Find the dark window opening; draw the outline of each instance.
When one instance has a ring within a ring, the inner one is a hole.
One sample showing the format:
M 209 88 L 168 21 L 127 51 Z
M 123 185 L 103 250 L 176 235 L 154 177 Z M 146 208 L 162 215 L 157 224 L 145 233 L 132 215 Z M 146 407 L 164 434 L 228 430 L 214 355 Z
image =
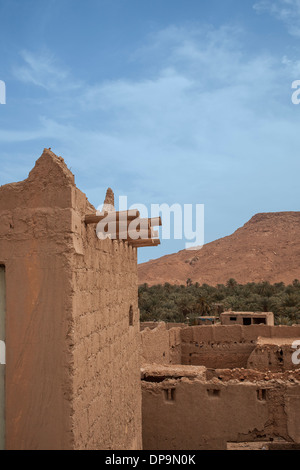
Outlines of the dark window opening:
M 243 325 L 251 325 L 252 321 L 251 323 L 251 318 L 244 317 L 243 320 Z
M 266 324 L 266 318 L 253 318 L 253 324 Z
M 129 326 L 133 326 L 133 308 L 131 304 L 129 311 Z
M 173 388 L 169 389 L 164 389 L 164 396 L 166 401 L 171 402 L 175 401 L 175 389 Z
M 277 353 L 277 357 L 279 362 L 282 363 L 283 361 L 283 351 L 281 348 Z
M 237 321 L 237 317 L 230 317 L 230 321 Z
M 261 389 L 257 390 L 257 399 L 260 401 L 266 401 L 267 396 L 267 392 L 266 389 Z
M 213 397 L 215 398 L 220 396 L 220 390 L 218 389 L 207 389 L 207 392 L 209 397 Z

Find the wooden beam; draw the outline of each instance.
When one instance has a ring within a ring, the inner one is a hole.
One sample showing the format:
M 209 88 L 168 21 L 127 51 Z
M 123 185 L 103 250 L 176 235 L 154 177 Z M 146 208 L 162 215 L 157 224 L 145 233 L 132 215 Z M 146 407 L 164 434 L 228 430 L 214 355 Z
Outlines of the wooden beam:
M 139 238 L 131 238 L 130 233 L 126 230 L 119 230 L 117 226 L 117 228 L 115 232 L 105 232 L 106 235 L 106 233 L 113 239 L 118 239 L 130 241 L 134 241 L 142 239 L 151 239 L 152 237 L 153 230 L 149 228 L 148 230 L 142 230 L 135 232 L 135 230 L 132 234 L 133 236 L 136 232 L 138 234 Z
M 151 227 L 162 226 L 162 221 L 161 217 L 154 217 L 156 218 L 152 218 L 148 219 L 149 223 Z
M 139 217 L 140 217 L 140 212 L 137 210 L 128 210 L 130 211 L 110 212 L 105 212 L 93 214 L 87 214 L 84 219 L 86 224 L 97 224 L 103 220 L 105 219 L 105 222 L 112 222 L 116 221 L 118 223 L 125 223 L 125 224 L 134 220 Z
M 159 236 L 159 231 L 157 230 L 153 230 L 151 227 L 151 238 L 158 238 Z
M 161 217 L 157 217 L 155 218 L 147 218 L 149 219 L 144 218 L 140 218 L 134 222 L 138 223 L 136 224 L 141 224 L 143 227 L 147 225 L 151 227 L 162 226 L 162 222 Z
M 95 224 L 99 222 L 104 219 L 105 215 L 100 215 L 92 214 L 89 214 L 85 215 L 85 220 L 84 218 L 85 224 Z
M 129 245 L 137 248 L 148 247 L 154 247 L 160 245 L 160 240 L 158 239 L 141 239 L 139 240 L 128 240 Z

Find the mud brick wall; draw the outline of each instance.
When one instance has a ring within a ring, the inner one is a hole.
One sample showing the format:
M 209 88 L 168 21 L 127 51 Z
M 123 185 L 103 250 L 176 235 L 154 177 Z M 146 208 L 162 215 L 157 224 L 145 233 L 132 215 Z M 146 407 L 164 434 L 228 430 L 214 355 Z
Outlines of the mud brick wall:
M 182 346 L 182 364 L 199 365 L 204 365 L 209 368 L 225 368 L 246 367 L 248 358 L 255 347 L 255 340 L 256 338 L 254 334 L 243 337 L 243 331 L 241 326 L 202 326 L 200 327 L 193 327 L 182 330 L 181 334 Z
M 181 339 L 180 328 L 173 328 L 169 329 L 165 322 L 157 323 L 155 329 L 146 328 L 141 331 L 141 360 L 142 364 L 181 364 Z
M 264 343 L 262 344 L 258 344 L 254 350 L 249 357 L 248 362 L 248 368 L 262 371 L 266 371 L 279 372 L 287 370 L 299 369 L 299 365 L 293 363 L 293 354 L 295 351 L 291 345 L 283 344 L 270 344 Z
M 199 366 L 201 365 L 211 368 L 245 368 L 249 365 L 248 360 L 255 349 L 258 337 L 275 338 L 300 338 L 300 327 L 274 326 L 261 325 L 243 326 L 239 325 L 225 326 L 220 325 L 208 326 L 199 326 L 169 329 L 164 323 L 160 323 L 155 329 L 145 329 L 141 332 L 142 342 L 142 362 L 149 364 L 153 363 L 160 364 L 178 364 Z
M 77 211 L 74 215 L 74 231 L 80 241 L 75 257 L 73 281 L 74 347 L 74 374 L 73 379 L 74 407 L 73 422 L 75 449 L 141 449 L 141 402 L 140 379 L 140 345 L 139 316 L 137 292 L 137 262 L 136 249 L 121 241 L 104 240 L 100 241 L 96 236 L 95 227 L 76 223 L 87 210 L 84 195 L 77 190 L 75 194 Z M 133 312 L 132 325 L 130 325 L 130 308 Z
M 70 276 L 72 251 L 71 215 L 71 189 L 74 181 L 72 176 L 58 158 L 54 166 L 52 159 L 45 156 L 37 162 L 35 168 L 24 182 L 6 185 L 0 188 L 0 263 L 5 265 L 6 287 L 6 364 L 5 368 L 6 392 L 5 412 L 6 416 L 6 449 L 38 449 L 71 448 L 72 444 L 71 420 L 72 410 L 71 395 L 72 378 L 69 368 L 71 357 L 69 337 L 72 314 L 72 289 Z
M 159 323 L 157 322 L 152 322 L 148 321 L 146 322 L 141 322 L 140 325 L 140 330 L 142 331 L 147 328 L 152 329 L 158 328 L 157 327 Z M 171 322 L 167 322 L 169 323 L 165 323 L 166 329 L 179 328 L 185 327 L 188 325 L 185 323 L 181 323 Z
M 291 338 L 300 337 L 300 327 L 272 326 L 262 325 L 242 326 L 238 325 L 228 326 L 214 325 L 216 326 L 198 326 L 182 329 L 181 336 L 182 364 L 199 365 L 203 365 L 209 368 L 238 368 L 242 367 L 247 368 L 248 363 L 248 359 L 256 347 L 256 342 L 258 337 L 280 338 Z
M 143 381 L 143 444 L 145 450 L 225 450 L 228 442 L 244 442 L 258 440 L 267 440 L 271 438 L 280 437 L 289 441 L 300 442 L 299 425 L 299 408 L 297 404 L 300 397 L 300 382 L 288 383 L 282 380 L 262 381 L 257 380 L 240 382 L 236 380 L 224 381 L 184 376 L 184 370 L 180 371 L 182 377 L 174 377 L 165 370 L 165 381 Z M 152 366 L 145 370 L 150 377 L 155 375 Z M 189 368 L 185 373 L 189 375 Z M 161 376 L 164 371 L 160 370 Z
M 75 185 L 74 178 L 62 159 L 46 149 L 26 180 L 19 183 L 9 184 L 0 188 L 0 264 L 5 265 L 6 285 L 6 404 L 6 449 L 76 449 L 80 448 L 119 449 L 141 448 L 141 397 L 139 351 L 140 337 L 138 324 L 136 251 L 112 241 L 100 241 L 96 238 L 95 227 L 85 227 L 83 214 L 95 210 Z M 129 326 L 129 310 L 131 304 L 133 311 L 133 326 Z

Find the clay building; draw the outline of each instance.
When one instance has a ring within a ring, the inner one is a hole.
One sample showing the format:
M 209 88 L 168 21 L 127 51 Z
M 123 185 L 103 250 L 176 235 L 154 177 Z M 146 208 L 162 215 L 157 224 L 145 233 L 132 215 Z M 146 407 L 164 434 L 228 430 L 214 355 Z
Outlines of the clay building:
M 294 338 L 300 338 L 300 326 L 239 325 L 185 326 L 170 328 L 161 322 L 155 329 L 143 328 L 141 334 L 142 339 L 143 447 L 147 450 L 222 450 L 243 447 L 256 448 L 300 448 L 300 368 L 292 362 Z
M 99 240 L 96 234 L 96 224 L 101 218 L 82 192 L 76 187 L 73 176 L 62 159 L 49 150 L 45 150 L 26 180 L 18 183 L 8 184 L 0 188 L 0 344 L 6 344 L 5 364 L 0 365 L 0 446 L 7 449 L 140 449 L 142 445 L 141 424 L 140 337 L 137 285 L 137 247 L 159 244 L 150 240 Z
M 294 340 L 300 338 L 300 325 L 291 327 L 275 327 L 272 313 L 227 312 L 221 314 L 222 323 L 190 327 L 185 324 L 139 323 L 137 263 L 137 249 L 146 246 L 156 246 L 160 243 L 152 227 L 162 224 L 160 219 L 140 219 L 138 211 L 116 212 L 113 192 L 108 189 L 103 210 L 99 214 L 75 184 L 74 177 L 63 160 L 46 149 L 25 181 L 4 185 L 0 189 L 0 449 L 67 449 L 150 450 L 227 449 L 242 445 L 262 445 L 275 448 L 294 448 L 300 445 L 300 368 L 291 361 Z M 139 238 L 131 237 L 128 227 L 129 221 L 134 221 L 140 234 Z M 115 220 L 111 227 L 99 232 L 98 228 L 104 220 Z
M 220 317 L 222 325 L 242 325 L 246 326 L 253 325 L 266 324 L 264 325 L 274 326 L 274 314 L 271 312 L 236 312 L 230 311 L 221 313 Z

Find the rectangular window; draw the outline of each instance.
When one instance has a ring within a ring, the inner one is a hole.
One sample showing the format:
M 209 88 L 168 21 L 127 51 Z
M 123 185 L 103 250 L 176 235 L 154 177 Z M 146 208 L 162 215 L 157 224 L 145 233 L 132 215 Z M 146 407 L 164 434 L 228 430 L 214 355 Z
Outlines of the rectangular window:
M 237 317 L 230 317 L 230 321 L 237 321 Z
M 131 304 L 129 311 L 129 326 L 133 326 L 133 318 L 134 316 L 133 307 Z
M 250 316 L 250 318 L 248 317 L 244 317 L 243 320 L 243 325 L 251 325 L 252 321 L 250 320 L 252 320 Z
M 216 398 L 220 396 L 220 390 L 218 389 L 207 389 L 208 396 L 214 398 Z
M 6 364 L 5 355 L 5 322 L 6 300 L 5 272 L 5 267 L 0 264 L 0 450 L 5 450 L 5 362 Z
M 266 401 L 267 396 L 267 392 L 266 389 L 261 389 L 257 390 L 257 399 L 260 401 Z
M 173 388 L 171 389 L 164 389 L 164 393 L 165 401 L 172 402 L 176 401 L 175 400 L 175 389 Z

